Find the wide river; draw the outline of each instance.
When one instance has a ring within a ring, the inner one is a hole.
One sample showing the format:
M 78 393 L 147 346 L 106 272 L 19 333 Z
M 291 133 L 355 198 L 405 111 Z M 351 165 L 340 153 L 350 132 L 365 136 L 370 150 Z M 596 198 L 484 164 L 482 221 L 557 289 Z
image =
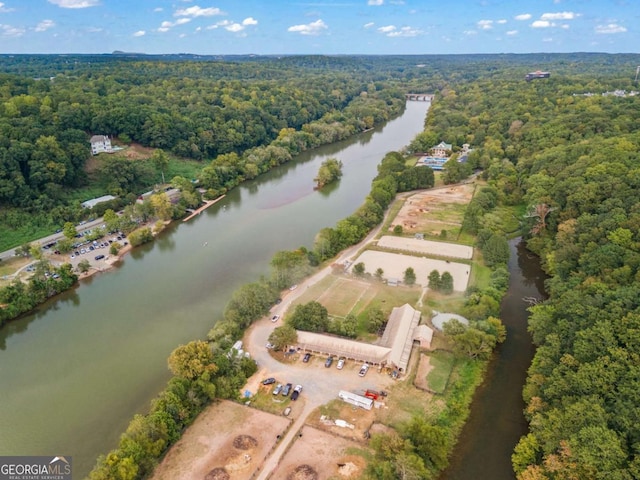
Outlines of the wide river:
M 312 245 L 317 232 L 354 212 L 363 203 L 384 154 L 407 145 L 423 128 L 429 102 L 408 102 L 404 113 L 384 126 L 345 141 L 304 153 L 291 162 L 231 191 L 225 198 L 188 223 L 177 222 L 151 244 L 132 251 L 116 269 L 83 281 L 79 287 L 42 306 L 39 311 L 9 324 L 0 333 L 0 455 L 65 455 L 73 457 L 74 478 L 83 478 L 94 465 L 96 457 L 116 446 L 118 438 L 136 412 L 145 412 L 151 399 L 163 388 L 169 377 L 165 359 L 177 345 L 203 337 L 220 317 L 234 289 L 269 273 L 269 261 L 276 251 Z M 329 157 L 336 157 L 344 163 L 342 180 L 321 191 L 313 191 L 313 180 L 322 161 Z

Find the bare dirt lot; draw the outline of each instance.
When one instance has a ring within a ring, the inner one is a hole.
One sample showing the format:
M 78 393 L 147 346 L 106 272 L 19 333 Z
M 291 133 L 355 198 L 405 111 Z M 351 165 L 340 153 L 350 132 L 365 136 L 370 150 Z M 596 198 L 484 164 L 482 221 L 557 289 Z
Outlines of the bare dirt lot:
M 439 256 L 466 259 L 471 259 L 473 256 L 473 247 L 470 246 L 443 242 L 438 242 L 413 238 L 390 236 L 383 236 L 377 241 L 377 246 L 398 250 L 402 250 Z
M 205 410 L 171 450 L 156 469 L 152 478 L 156 480 L 183 480 L 204 479 L 208 474 L 211 479 L 245 480 L 251 477 L 277 442 L 277 435 L 282 435 L 291 421 L 285 417 L 264 412 L 228 401 L 223 401 Z
M 397 225 L 402 226 L 405 232 L 424 233 L 430 235 L 438 235 L 444 230 L 452 234 L 447 238 L 454 238 L 459 231 L 461 226 L 466 206 L 472 198 L 475 187 L 473 184 L 465 184 L 423 191 L 409 197 L 390 226 L 390 232 Z
M 363 457 L 346 452 L 348 448 L 353 447 L 363 448 L 363 446 L 353 441 L 335 436 L 306 425 L 301 431 L 302 436 L 296 439 L 292 446 L 282 459 L 273 474 L 272 478 L 282 480 L 326 480 L 339 478 L 354 479 L 359 477 L 366 465 Z

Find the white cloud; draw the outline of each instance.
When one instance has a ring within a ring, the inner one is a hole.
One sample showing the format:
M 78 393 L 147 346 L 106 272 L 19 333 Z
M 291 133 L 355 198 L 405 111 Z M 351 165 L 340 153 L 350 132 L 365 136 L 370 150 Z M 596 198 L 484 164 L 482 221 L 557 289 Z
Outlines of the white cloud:
M 568 24 L 563 24 L 562 23 L 561 28 L 565 29 L 569 29 L 570 27 L 570 25 Z
M 619 25 L 615 23 L 610 23 L 605 25 L 597 25 L 595 28 L 595 33 L 600 34 L 610 34 L 623 33 L 627 31 L 626 27 Z
M 573 12 L 557 12 L 555 13 L 545 13 L 540 16 L 541 20 L 569 20 L 573 19 L 578 16 L 578 15 Z
M 556 25 L 546 20 L 535 20 L 531 25 L 531 27 L 536 28 L 548 28 Z
M 383 5 L 384 1 L 385 0 L 368 0 L 368 5 L 373 6 L 378 6 Z
M 489 30 L 493 28 L 493 20 L 481 20 L 477 22 L 477 26 L 482 30 Z
M 466 30 L 462 32 L 464 33 L 463 34 L 470 36 L 472 35 L 476 35 L 477 33 L 477 31 L 473 30 Z
M 242 25 L 238 23 L 232 23 L 224 28 L 227 29 L 225 30 L 235 33 L 242 31 L 245 27 Z
M 506 32 L 506 35 L 511 36 L 515 35 L 519 32 L 516 30 L 511 30 Z
M 153 12 L 162 12 L 164 9 L 161 7 L 156 7 L 158 8 L 154 8 Z
M 15 9 L 7 7 L 4 6 L 6 5 L 2 2 L 0 2 L 0 12 L 4 13 L 14 11 Z
M 253 25 L 257 25 L 258 23 L 259 22 L 252 17 L 247 17 L 242 21 L 242 25 L 246 26 Z
M 500 19 L 495 23 L 502 24 L 506 24 L 507 22 L 507 20 L 505 19 Z
M 6 25 L 0 24 L 0 35 L 7 37 L 21 37 L 26 31 L 24 28 L 14 27 L 10 25 Z
M 210 16 L 223 15 L 224 13 L 218 8 L 212 7 L 206 8 L 202 8 L 196 5 L 191 7 L 186 8 L 177 10 L 174 14 L 175 17 L 193 17 L 193 18 L 202 16 L 206 17 Z
M 299 33 L 302 35 L 318 35 L 324 30 L 329 27 L 320 19 L 316 21 L 308 24 L 295 25 L 288 28 L 289 32 Z
M 369 28 L 373 27 L 375 25 L 374 22 L 370 22 L 366 23 L 363 27 L 368 29 Z
M 190 18 L 182 17 L 184 18 L 180 18 L 173 24 L 176 25 L 180 25 L 185 24 L 190 22 L 191 20 Z
M 392 25 L 388 25 L 388 26 L 379 27 L 377 30 L 382 33 L 388 33 L 392 32 L 396 30 L 396 26 Z
M 514 18 L 515 20 L 524 21 L 528 20 L 532 18 L 532 15 L 528 13 L 524 13 L 526 14 L 520 14 L 515 16 Z
M 134 37 L 140 37 L 145 35 L 146 33 L 146 31 L 142 30 L 140 30 L 134 33 L 133 34 Z
M 49 19 L 42 20 L 44 21 L 39 22 L 35 29 L 36 32 L 43 32 L 55 26 L 56 25 L 54 21 Z
M 421 35 L 423 32 L 420 30 L 409 26 L 405 26 L 397 30 L 392 31 L 387 34 L 388 37 L 415 37 Z
M 547 38 L 543 38 L 543 42 L 553 42 L 553 38 L 551 37 L 545 37 Z
M 97 6 L 100 4 L 99 0 L 48 0 L 49 2 L 62 8 L 72 8 L 70 9 L 79 8 L 85 8 Z

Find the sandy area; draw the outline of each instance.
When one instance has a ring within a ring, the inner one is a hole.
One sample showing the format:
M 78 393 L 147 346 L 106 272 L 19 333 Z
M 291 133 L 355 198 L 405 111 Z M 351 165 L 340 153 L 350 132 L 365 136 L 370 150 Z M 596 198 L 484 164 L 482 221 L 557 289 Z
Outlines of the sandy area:
M 462 292 L 466 290 L 469 281 L 470 265 L 426 258 L 371 250 L 367 250 L 360 255 L 352 264 L 356 264 L 362 262 L 365 264 L 365 271 L 373 274 L 378 268 L 382 268 L 385 279 L 397 279 L 401 281 L 404 277 L 405 270 L 410 266 L 414 269 L 416 276 L 416 284 L 424 286 L 428 286 L 428 276 L 431 271 L 436 270 L 441 274 L 446 271 L 452 275 L 454 282 L 454 290 Z
M 471 259 L 473 255 L 473 248 L 469 246 L 457 244 L 424 240 L 413 238 L 390 236 L 383 236 L 377 241 L 377 246 L 398 250 L 403 250 L 433 255 L 465 259 Z
M 286 417 L 271 414 L 228 401 L 221 401 L 205 410 L 185 432 L 180 440 L 173 446 L 157 468 L 151 478 L 157 480 L 181 480 L 204 479 L 209 472 L 216 469 L 223 469 L 227 472 L 229 480 L 239 480 L 250 479 L 266 457 L 277 444 L 277 435 L 282 435 L 291 421 Z
M 296 480 L 306 478 L 301 475 L 296 476 L 296 469 L 305 465 L 311 468 L 306 471 L 313 471 L 318 475 L 315 477 L 305 477 L 320 480 L 326 480 L 339 478 L 354 479 L 359 477 L 365 466 L 365 460 L 359 456 L 346 454 L 346 449 L 353 447 L 363 448 L 362 444 L 343 438 L 338 437 L 306 425 L 300 430 L 301 435 L 295 441 L 275 469 L 271 478 L 282 480 Z
M 433 235 L 439 235 L 442 230 L 455 231 L 460 229 L 463 218 L 463 209 L 451 209 L 452 204 L 464 205 L 468 204 L 473 194 L 476 185 L 472 184 L 455 185 L 421 191 L 410 196 L 406 201 L 394 219 L 389 229 L 393 230 L 394 226 L 399 225 L 407 232 L 421 232 Z

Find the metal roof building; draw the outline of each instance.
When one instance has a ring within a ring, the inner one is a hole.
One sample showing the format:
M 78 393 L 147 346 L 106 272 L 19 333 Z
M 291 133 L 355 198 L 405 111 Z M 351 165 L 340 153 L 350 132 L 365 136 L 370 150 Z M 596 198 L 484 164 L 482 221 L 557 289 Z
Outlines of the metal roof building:
M 393 309 L 380 342 L 376 345 L 329 335 L 302 331 L 298 331 L 298 337 L 297 346 L 302 349 L 356 360 L 376 365 L 382 365 L 396 368 L 402 372 L 406 371 L 414 340 L 414 333 L 419 322 L 421 313 L 413 308 L 408 304 Z

